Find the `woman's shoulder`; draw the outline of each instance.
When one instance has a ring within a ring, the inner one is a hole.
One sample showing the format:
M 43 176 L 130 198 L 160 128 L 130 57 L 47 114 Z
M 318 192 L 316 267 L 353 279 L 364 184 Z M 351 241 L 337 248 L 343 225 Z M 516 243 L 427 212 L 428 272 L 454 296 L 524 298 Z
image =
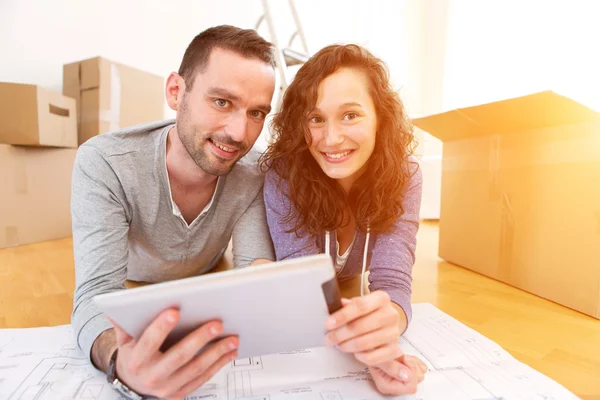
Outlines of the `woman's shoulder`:
M 416 186 L 421 186 L 423 178 L 422 173 L 421 167 L 418 158 L 413 155 L 408 157 L 408 162 L 406 165 L 406 169 L 405 173 L 407 174 L 408 180 L 407 191 Z
M 265 174 L 265 188 L 269 187 L 271 189 L 275 189 L 281 186 L 285 186 L 287 189 L 287 182 L 273 166 L 270 166 Z
M 269 204 L 285 204 L 289 203 L 288 190 L 288 184 L 286 180 L 280 176 L 280 174 L 274 169 L 276 168 L 270 167 L 265 174 L 264 189 L 264 194 L 265 202 Z

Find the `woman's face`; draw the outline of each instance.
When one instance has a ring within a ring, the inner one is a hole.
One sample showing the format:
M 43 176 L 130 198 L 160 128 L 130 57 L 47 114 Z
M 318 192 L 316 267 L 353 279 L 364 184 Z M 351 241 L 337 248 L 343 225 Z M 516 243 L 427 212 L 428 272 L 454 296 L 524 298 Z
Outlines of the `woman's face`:
M 374 149 L 376 135 L 377 119 L 374 102 L 369 93 L 369 84 L 367 78 L 361 71 L 351 68 L 340 68 L 321 82 L 318 88 L 318 98 L 314 109 L 310 112 L 308 124 L 312 138 L 312 143 L 309 150 L 326 175 L 335 180 L 348 192 L 356 180 L 366 169 L 366 164 Z

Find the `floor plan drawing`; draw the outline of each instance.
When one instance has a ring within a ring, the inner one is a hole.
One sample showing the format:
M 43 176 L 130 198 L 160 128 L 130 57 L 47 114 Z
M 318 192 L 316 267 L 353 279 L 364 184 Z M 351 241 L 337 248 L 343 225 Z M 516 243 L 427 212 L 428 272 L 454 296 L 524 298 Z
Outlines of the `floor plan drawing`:
M 517 360 L 497 344 L 429 304 L 414 304 L 411 326 L 398 342 L 404 353 L 420 357 L 428 366 L 426 377 L 415 395 L 395 398 L 405 400 L 530 400 L 573 400 L 578 398 L 556 382 Z M 343 353 L 334 348 L 318 347 L 309 349 L 300 349 L 269 355 L 237 359 L 229 363 L 199 389 L 185 400 L 386 400 L 391 398 L 378 394 L 367 368 L 350 355 Z M 119 396 L 106 381 L 105 375 L 96 370 L 76 346 L 70 325 L 52 328 L 12 329 L 0 330 L 0 400 L 119 400 Z
M 233 369 L 250 370 L 254 370 L 263 369 L 263 366 L 261 357 L 253 357 L 247 358 L 237 359 L 231 362 L 231 368 Z
M 63 399 L 94 400 L 113 399 L 112 389 L 103 397 L 107 384 L 105 378 L 95 370 L 85 359 L 68 357 L 56 357 L 41 360 L 37 365 L 9 398 L 11 400 L 50 400 Z
M 0 340 L 0 355 L 2 354 L 3 350 L 9 348 L 10 344 L 12 343 L 14 339 L 10 338 L 6 338 L 4 341 Z

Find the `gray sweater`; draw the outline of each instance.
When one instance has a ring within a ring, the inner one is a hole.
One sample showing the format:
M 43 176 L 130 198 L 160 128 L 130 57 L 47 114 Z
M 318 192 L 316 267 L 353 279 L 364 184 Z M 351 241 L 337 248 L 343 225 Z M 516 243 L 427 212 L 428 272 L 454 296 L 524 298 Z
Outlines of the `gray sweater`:
M 159 282 L 193 276 L 209 271 L 218 263 L 232 237 L 235 267 L 245 267 L 258 258 L 275 259 L 266 220 L 262 191 L 264 176 L 255 165 L 241 159 L 229 174 L 219 178 L 212 200 L 202 213 L 188 226 L 172 199 L 166 165 L 166 136 L 175 121 L 162 121 L 97 136 L 82 145 L 78 150 L 73 172 L 71 209 L 73 225 L 73 239 L 76 273 L 76 284 L 72 322 L 77 341 L 83 352 L 89 356 L 92 344 L 99 335 L 112 326 L 94 305 L 92 300 L 95 295 L 125 289 L 124 280 Z

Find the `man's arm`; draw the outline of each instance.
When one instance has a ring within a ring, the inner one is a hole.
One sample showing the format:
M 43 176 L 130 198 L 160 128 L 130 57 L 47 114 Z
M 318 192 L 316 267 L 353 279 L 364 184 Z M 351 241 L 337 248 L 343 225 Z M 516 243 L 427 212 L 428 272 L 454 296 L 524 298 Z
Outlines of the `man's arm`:
M 93 303 L 93 296 L 123 289 L 127 273 L 128 245 L 127 239 L 129 227 L 127 216 L 127 204 L 123 190 L 115 172 L 104 156 L 94 147 L 83 145 L 78 151 L 73 171 L 71 206 L 76 277 L 76 283 L 72 321 L 78 345 L 99 369 L 106 371 L 106 365 L 116 345 L 113 332 L 109 331 L 102 335 L 101 341 L 96 339 L 104 332 L 113 327 Z
M 118 347 L 114 327 L 103 332 L 97 337 L 92 346 L 90 358 L 93 365 L 98 369 L 107 374 L 111 356 Z
M 272 242 L 267 223 L 262 188 L 256 196 L 251 204 L 248 208 L 235 224 L 233 231 L 233 254 L 235 267 L 245 267 L 249 265 L 258 265 L 275 260 Z

